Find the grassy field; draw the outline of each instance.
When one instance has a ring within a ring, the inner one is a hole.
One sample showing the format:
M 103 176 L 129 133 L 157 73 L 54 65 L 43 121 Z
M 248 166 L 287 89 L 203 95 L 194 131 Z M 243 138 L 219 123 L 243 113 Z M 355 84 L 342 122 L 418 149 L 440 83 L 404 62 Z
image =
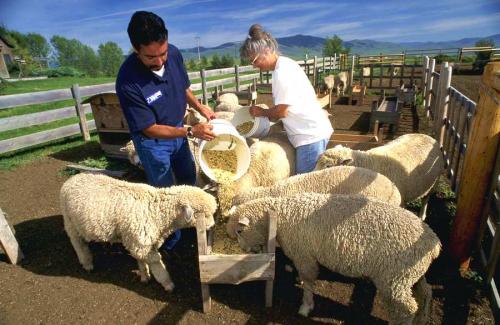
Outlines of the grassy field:
M 110 83 L 115 81 L 115 77 L 101 77 L 97 78 L 83 77 L 60 77 L 58 78 L 51 78 L 39 80 L 33 80 L 2 83 L 0 87 L 0 96 L 33 92 L 44 91 L 58 89 L 70 88 L 73 84 L 77 84 L 80 86 L 84 86 Z

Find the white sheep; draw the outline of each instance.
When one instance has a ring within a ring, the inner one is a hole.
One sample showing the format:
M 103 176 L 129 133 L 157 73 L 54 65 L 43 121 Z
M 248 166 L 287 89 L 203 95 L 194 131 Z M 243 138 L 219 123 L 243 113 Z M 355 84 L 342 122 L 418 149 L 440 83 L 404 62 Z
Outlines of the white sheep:
M 225 215 L 232 205 L 232 201 L 235 195 L 243 192 L 258 186 L 270 186 L 281 180 L 285 179 L 295 174 L 295 150 L 289 141 L 285 133 L 281 134 L 276 134 L 262 139 L 254 143 L 250 147 L 251 158 L 249 168 L 246 173 L 237 180 L 232 182 L 217 184 L 216 189 L 219 206 L 222 214 Z
M 333 89 L 335 83 L 335 79 L 334 75 L 327 75 L 329 76 L 325 76 L 323 80 L 324 80 L 324 83 L 327 89 Z
M 203 116 L 195 109 L 191 107 L 187 107 L 186 110 L 184 118 L 184 124 L 193 126 L 199 123 L 206 123 L 207 119 Z
M 217 120 L 218 119 L 223 119 L 229 121 L 231 121 L 232 120 L 234 116 L 234 112 L 230 111 L 218 111 L 214 113 Z
M 339 72 L 339 73 L 335 75 L 335 80 L 334 82 L 337 93 L 337 96 L 342 96 L 347 86 L 348 77 L 348 73 L 344 71 L 345 72 Z
M 130 163 L 133 165 L 141 168 L 142 164 L 135 148 L 134 144 L 132 140 L 131 140 L 126 143 L 124 147 L 120 148 L 120 152 L 122 152 L 126 153 Z
M 365 77 L 369 77 L 371 73 L 371 68 L 369 67 L 363 67 L 362 70 L 362 76 Z
M 221 102 L 221 103 L 216 105 L 214 109 L 214 112 L 234 112 L 242 107 L 241 105 L 227 102 Z
M 121 242 L 130 253 L 138 262 L 142 281 L 146 281 L 150 278 L 149 268 L 157 281 L 168 291 L 173 290 L 174 286 L 157 250 L 163 243 L 165 238 L 178 229 L 195 226 L 197 218 L 206 218 L 206 223 L 208 228 L 214 225 L 213 216 L 217 208 L 215 199 L 211 195 L 196 187 L 184 186 L 178 186 L 167 188 L 157 188 L 144 184 L 129 183 L 124 181 L 114 179 L 105 175 L 84 173 L 76 175 L 68 179 L 63 185 L 60 192 L 60 205 L 64 221 L 64 228 L 84 269 L 88 271 L 93 269 L 92 256 L 86 242 L 92 241 L 107 242 Z
M 293 262 L 304 285 L 303 301 L 298 313 L 307 316 L 314 306 L 313 293 L 314 283 L 318 275 L 319 265 L 346 276 L 368 278 L 373 282 L 386 303 L 392 324 L 411 324 L 415 318 L 423 325 L 430 306 L 431 292 L 424 276 L 431 263 L 440 254 L 441 244 L 437 236 L 426 224 L 413 214 L 405 209 L 370 198 L 358 195 L 334 195 L 311 193 L 302 193 L 294 196 L 274 198 L 263 198 L 251 201 L 232 209 L 227 226 L 228 233 L 236 235 L 241 247 L 246 250 L 254 250 L 267 243 L 267 225 L 266 221 L 268 214 L 274 214 L 277 219 L 277 238 L 284 252 Z M 412 294 L 412 288 L 415 284 L 416 298 Z
M 234 93 L 225 93 L 217 97 L 216 102 L 217 105 L 224 102 L 227 103 L 234 105 L 239 105 L 239 100 L 236 94 Z
M 429 136 L 424 134 L 405 134 L 390 142 L 384 145 L 365 151 L 354 150 L 343 146 L 338 146 L 326 150 L 319 158 L 316 166 L 316 170 L 334 166 L 347 165 L 367 168 L 382 174 L 389 178 L 398 188 L 404 202 L 409 202 L 428 194 L 432 189 L 442 171 L 444 166 L 441 152 L 438 144 L 436 140 Z
M 303 174 L 296 175 L 281 181 L 270 187 L 255 187 L 235 196 L 233 200 L 233 205 L 238 205 L 259 198 L 288 196 L 300 193 L 309 192 L 331 194 L 358 194 L 372 197 L 397 206 L 401 205 L 401 196 L 396 186 L 386 177 L 378 173 L 371 170 L 359 167 L 343 166 L 339 166 Z

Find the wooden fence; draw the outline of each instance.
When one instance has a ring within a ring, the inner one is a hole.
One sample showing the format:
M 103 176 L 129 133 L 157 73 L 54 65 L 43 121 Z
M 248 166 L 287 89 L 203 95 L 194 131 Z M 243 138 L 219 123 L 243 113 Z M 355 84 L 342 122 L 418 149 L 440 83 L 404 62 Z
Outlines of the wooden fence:
M 4 140 L 0 140 L 0 154 L 19 150 L 81 133 L 85 140 L 89 139 L 88 131 L 96 128 L 93 120 L 85 122 L 85 115 L 91 113 L 90 104 L 82 104 L 82 98 L 105 92 L 115 91 L 115 83 L 107 84 L 81 87 L 75 85 L 69 89 L 62 89 L 21 94 L 0 96 L 0 110 L 26 105 L 40 104 L 62 100 L 74 100 L 74 106 L 60 108 L 48 111 L 14 116 L 0 119 L 0 132 L 52 122 L 77 116 L 80 120 L 80 124 L 75 124 Z M 204 104 L 208 104 L 211 95 L 214 90 L 241 91 L 260 81 L 261 84 L 269 84 L 271 80 L 270 73 L 260 71 L 251 66 L 236 66 L 229 68 L 188 72 L 188 76 L 192 83 L 191 88 L 197 99 L 201 100 Z M 338 59 L 336 55 L 335 57 L 317 58 L 304 61 L 297 61 L 313 80 L 317 80 L 318 72 L 335 70 L 339 68 Z
M 489 88 L 481 82 L 480 91 L 480 96 L 488 98 L 489 104 L 482 103 L 481 112 L 477 112 L 477 104 L 451 86 L 452 68 L 446 61 L 441 66 L 439 74 L 435 70 L 435 60 L 426 57 L 424 61 L 423 91 L 424 105 L 428 115 L 433 121 L 433 129 L 435 138 L 439 141 L 445 162 L 446 171 L 452 188 L 458 197 L 456 218 L 452 232 L 451 250 L 453 255 L 458 255 L 464 251 L 467 246 L 464 242 L 476 240 L 485 270 L 486 283 L 491 290 L 496 309 L 500 308 L 500 298 L 498 294 L 498 286 L 496 281 L 500 281 L 496 270 L 500 253 L 499 182 L 500 160 L 500 152 L 498 146 L 498 112 L 499 106 L 498 89 Z M 468 238 L 457 234 L 459 230 L 456 225 L 465 223 L 459 218 L 468 218 L 471 212 L 466 209 L 471 209 L 477 213 L 479 222 L 475 225 L 474 220 L 467 220 Z M 470 184 L 482 177 L 487 180 L 482 184 L 474 186 Z M 497 163 L 488 163 L 488 157 L 484 157 L 488 151 Z M 477 116 L 487 114 L 491 114 L 483 119 L 483 125 Z M 471 165 L 480 166 L 478 171 L 471 171 Z M 461 250 L 453 247 L 458 244 L 456 240 L 460 241 Z M 470 202 L 466 201 L 472 195 L 478 195 Z M 496 65 L 496 75 L 500 74 L 500 67 Z M 479 227 L 479 236 L 475 231 Z M 487 202 L 483 197 L 490 197 Z M 473 144 L 470 139 L 476 140 Z

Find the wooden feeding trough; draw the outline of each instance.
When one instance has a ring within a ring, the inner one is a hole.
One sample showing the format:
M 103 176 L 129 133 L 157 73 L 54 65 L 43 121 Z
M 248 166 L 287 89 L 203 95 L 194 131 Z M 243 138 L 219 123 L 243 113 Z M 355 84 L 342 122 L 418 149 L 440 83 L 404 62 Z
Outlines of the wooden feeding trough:
M 211 254 L 211 240 L 207 241 L 207 233 L 204 218 L 199 218 L 196 225 L 197 233 L 199 269 L 203 304 L 203 312 L 209 312 L 211 308 L 211 300 L 209 286 L 211 284 L 238 284 L 249 281 L 254 281 L 259 280 L 266 281 L 265 292 L 265 307 L 272 307 L 273 288 L 275 269 L 275 257 L 276 235 L 277 220 L 275 215 L 270 212 L 268 222 L 268 232 L 267 243 L 264 253 L 256 254 Z M 208 238 L 213 238 L 209 232 Z
M 337 145 L 341 145 L 352 149 L 359 150 L 368 150 L 379 146 L 383 144 L 379 140 L 379 139 L 376 135 L 372 135 L 344 134 L 334 133 L 330 139 L 327 145 L 327 149 L 331 148 Z
M 393 126 L 392 131 L 396 133 L 399 123 L 401 111 L 400 108 L 400 103 L 397 96 L 387 97 L 384 96 L 380 103 L 377 101 L 373 101 L 372 104 L 370 120 L 370 131 L 371 129 L 376 136 L 379 131 L 379 127 L 381 123 L 387 124 Z
M 363 105 L 365 94 L 366 96 L 366 85 L 354 85 L 351 90 L 351 93 L 349 99 L 349 105 L 353 105 L 353 101 L 356 101 L 356 105 L 358 106 Z
M 98 133 L 100 145 L 105 154 L 110 157 L 127 159 L 127 154 L 119 150 L 130 140 L 129 128 L 121 108 L 118 97 L 115 92 L 108 92 L 106 93 L 102 93 L 92 96 L 84 101 L 82 103 L 90 103 L 96 126 Z
M 398 88 L 396 88 L 396 96 L 398 97 L 398 101 L 404 105 L 406 106 L 415 107 L 416 101 L 416 94 L 417 90 L 415 85 L 407 85 L 403 84 Z

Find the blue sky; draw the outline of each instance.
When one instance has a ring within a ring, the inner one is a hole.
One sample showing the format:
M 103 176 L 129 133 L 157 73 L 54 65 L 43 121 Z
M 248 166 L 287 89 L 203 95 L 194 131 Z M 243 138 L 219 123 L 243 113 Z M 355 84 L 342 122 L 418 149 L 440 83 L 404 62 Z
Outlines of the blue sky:
M 181 48 L 196 47 L 196 37 L 200 37 L 200 45 L 209 47 L 232 41 L 240 41 L 244 39 L 251 24 L 260 23 L 276 37 L 304 34 L 324 37 L 336 34 L 345 40 L 360 39 L 400 42 L 453 40 L 468 37 L 479 37 L 500 33 L 500 0 L 421 0 L 409 2 L 401 1 L 348 1 L 344 0 L 330 1 L 284 0 L 264 1 L 166 0 L 162 1 L 152 0 L 140 1 L 126 0 L 116 1 L 94 0 L 0 0 L 0 23 L 7 27 L 24 33 L 35 32 L 43 35 L 49 40 L 54 34 L 77 39 L 95 49 L 102 43 L 113 40 L 127 52 L 130 48 L 126 28 L 132 13 L 137 10 L 153 11 L 164 19 L 169 30 L 169 41 Z

